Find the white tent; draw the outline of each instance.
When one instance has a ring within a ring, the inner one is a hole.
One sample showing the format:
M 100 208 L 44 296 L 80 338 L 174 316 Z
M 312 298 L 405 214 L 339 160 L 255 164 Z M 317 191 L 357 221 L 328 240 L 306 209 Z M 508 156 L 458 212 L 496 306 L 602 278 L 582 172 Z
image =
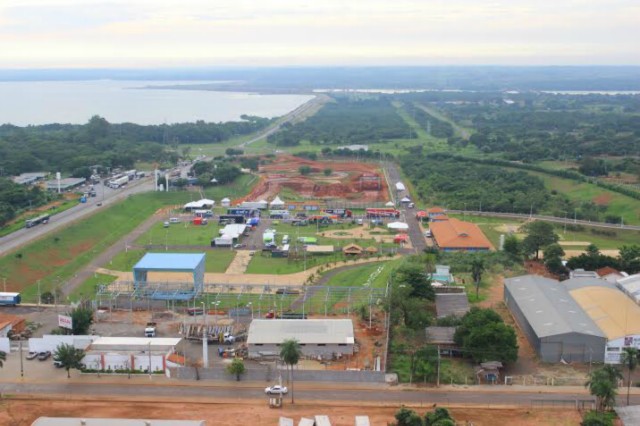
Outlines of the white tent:
M 385 206 L 389 207 L 393 207 L 396 205 L 391 201 L 390 201 L 386 203 Z
M 397 230 L 405 230 L 409 229 L 409 225 L 405 223 L 401 222 L 393 222 L 388 224 L 387 223 L 387 228 Z
M 269 204 L 270 208 L 277 208 L 284 207 L 284 202 L 278 197 L 280 196 L 276 196 L 273 201 Z
M 411 199 L 409 197 L 405 196 L 405 197 L 401 199 L 401 203 L 410 203 L 411 201 Z
M 403 183 L 401 182 L 397 182 L 395 185 L 397 191 L 405 191 L 406 189 Z
M 230 199 L 225 197 L 221 201 L 221 206 L 224 207 L 229 207 L 230 205 L 231 200 Z
M 209 206 L 214 207 L 212 206 L 216 203 L 215 202 L 214 200 L 207 199 L 203 199 L 199 200 L 199 204 L 200 202 L 202 206 Z
M 198 203 L 196 202 L 190 202 L 188 203 L 187 203 L 182 207 L 186 210 L 197 208 L 199 208 L 200 207 Z

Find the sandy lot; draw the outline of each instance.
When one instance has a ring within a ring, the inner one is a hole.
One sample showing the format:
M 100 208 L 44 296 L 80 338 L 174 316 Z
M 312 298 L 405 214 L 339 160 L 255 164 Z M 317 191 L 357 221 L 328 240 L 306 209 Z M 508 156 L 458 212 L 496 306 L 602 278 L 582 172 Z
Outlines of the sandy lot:
M 281 409 L 269 409 L 263 401 L 221 401 L 210 403 L 188 403 L 109 401 L 96 402 L 35 399 L 36 400 L 13 400 L 5 401 L 0 408 L 0 424 L 15 426 L 29 425 L 40 416 L 65 417 L 93 417 L 128 418 L 140 418 L 144 416 L 148 418 L 169 419 L 207 420 L 207 426 L 220 425 L 247 425 L 272 426 L 277 425 L 279 416 L 292 417 L 296 423 L 302 417 L 311 417 L 317 414 L 328 414 L 334 426 L 353 426 L 355 415 L 368 415 L 373 426 L 384 426 L 394 420 L 393 416 L 399 407 L 385 407 L 361 404 L 357 407 L 344 406 L 328 403 L 286 405 Z M 581 419 L 575 410 L 536 410 L 528 408 L 493 409 L 492 408 L 451 408 L 452 413 L 459 425 L 469 421 L 475 426 L 502 425 L 536 426 L 541 425 L 577 425 Z M 416 407 L 416 411 L 422 414 L 428 409 Z

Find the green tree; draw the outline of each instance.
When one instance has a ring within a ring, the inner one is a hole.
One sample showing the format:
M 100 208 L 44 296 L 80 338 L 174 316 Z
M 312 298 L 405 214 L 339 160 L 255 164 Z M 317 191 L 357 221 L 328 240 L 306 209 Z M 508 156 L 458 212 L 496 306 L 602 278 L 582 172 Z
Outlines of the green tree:
M 435 300 L 435 293 L 430 281 L 424 269 L 421 265 L 414 263 L 408 263 L 401 266 L 396 272 L 394 280 L 398 287 L 405 285 L 411 289 L 409 296 L 430 300 Z
M 621 363 L 626 367 L 628 371 L 627 384 L 627 405 L 629 405 L 630 392 L 631 380 L 631 375 L 632 371 L 636 369 L 640 360 L 640 352 L 637 348 L 631 347 L 623 347 L 622 358 Z
M 228 373 L 236 376 L 236 380 L 239 381 L 242 374 L 244 374 L 246 370 L 243 362 L 242 359 L 238 358 L 234 358 L 232 362 L 232 363 L 227 366 L 227 371 Z
M 68 378 L 70 378 L 70 369 L 82 369 L 82 361 L 85 355 L 84 350 L 76 348 L 72 345 L 62 343 L 56 349 L 54 353 L 54 360 L 61 363 L 63 367 L 67 372 Z
M 565 254 L 563 247 L 556 243 L 554 243 L 547 246 L 543 249 L 543 255 L 545 259 L 550 258 L 557 257 L 562 258 Z
M 313 169 L 309 166 L 305 165 L 299 167 L 299 172 L 300 174 L 305 176 L 310 174 L 312 170 Z
M 588 411 L 584 416 L 580 425 L 583 426 L 613 426 L 613 422 L 611 418 L 604 415 L 595 411 Z
M 589 379 L 584 385 L 589 388 L 590 393 L 596 397 L 597 401 L 597 410 L 601 412 L 614 405 L 617 394 L 618 380 L 622 379 L 622 375 L 618 369 L 611 365 L 604 365 L 606 366 L 593 371 L 589 375 Z
M 72 319 L 72 335 L 85 335 L 89 333 L 89 330 L 93 322 L 93 311 L 89 308 L 80 306 L 73 309 L 68 314 Z
M 325 168 L 323 171 L 324 175 L 328 177 L 329 176 L 332 174 L 333 170 L 330 168 Z
M 6 360 L 6 352 L 2 351 L 0 351 L 0 368 L 3 368 L 4 364 L 4 363 Z
M 438 407 L 433 411 L 426 413 L 424 418 L 426 426 L 446 426 L 450 425 L 455 426 L 455 421 L 448 410 L 442 407 Z
M 403 406 L 396 413 L 394 417 L 397 421 L 395 426 L 422 426 L 422 420 L 420 416 L 414 411 Z
M 559 240 L 559 236 L 555 232 L 553 226 L 549 223 L 541 221 L 533 221 L 523 226 L 524 230 L 527 234 L 522 243 L 523 252 L 528 255 L 535 254 L 535 259 L 539 259 L 539 252 L 542 248 L 555 243 Z
M 464 315 L 454 335 L 454 340 L 458 346 L 462 347 L 466 355 L 470 356 L 477 361 L 495 360 L 505 362 L 512 362 L 516 360 L 518 348 L 516 336 L 513 327 L 505 324 L 500 315 L 491 309 L 485 309 L 474 307 Z
M 503 247 L 503 251 L 509 255 L 514 258 L 519 258 L 521 255 L 521 243 L 519 239 L 518 239 L 516 235 L 511 234 L 506 236 Z
M 563 249 L 558 243 L 554 243 L 544 248 L 543 253 L 544 259 L 544 263 L 548 270 L 553 273 L 559 275 L 564 274 L 566 270 L 562 262 L 562 258 L 565 254 Z
M 289 366 L 290 375 L 291 393 L 291 403 L 294 404 L 294 387 L 293 366 L 297 364 L 302 355 L 300 345 L 298 341 L 294 339 L 288 339 L 282 342 L 280 353 L 280 357 L 285 364 L 285 365 Z
M 470 267 L 471 269 L 472 278 L 474 282 L 476 290 L 476 300 L 479 296 L 479 288 L 482 277 L 483 271 L 484 273 L 485 267 L 484 262 L 482 258 L 476 255 L 475 255 L 471 261 Z
M 619 253 L 618 260 L 620 264 L 620 268 L 626 272 L 631 273 L 635 273 L 640 272 L 640 245 L 635 244 L 631 245 L 624 245 L 619 248 Z

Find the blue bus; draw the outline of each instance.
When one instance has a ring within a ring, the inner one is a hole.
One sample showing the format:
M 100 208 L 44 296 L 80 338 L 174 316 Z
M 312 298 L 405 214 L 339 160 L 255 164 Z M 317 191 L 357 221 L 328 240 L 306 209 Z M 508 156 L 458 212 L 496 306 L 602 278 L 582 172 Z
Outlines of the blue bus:
M 6 292 L 0 292 L 0 305 L 6 305 L 15 306 L 21 303 L 21 298 L 20 293 Z

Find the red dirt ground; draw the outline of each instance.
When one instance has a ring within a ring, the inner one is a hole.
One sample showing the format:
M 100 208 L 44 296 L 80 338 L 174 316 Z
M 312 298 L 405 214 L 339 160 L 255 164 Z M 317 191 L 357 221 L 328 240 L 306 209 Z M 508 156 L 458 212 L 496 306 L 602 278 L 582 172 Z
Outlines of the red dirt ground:
M 613 199 L 613 195 L 609 193 L 603 193 L 598 196 L 593 198 L 593 202 L 598 205 L 608 205 L 611 201 Z
M 326 403 L 310 404 L 298 401 L 294 406 L 288 403 L 281 409 L 269 409 L 266 401 L 221 401 L 210 403 L 164 402 L 124 401 L 110 401 L 106 396 L 104 401 L 73 401 L 41 399 L 25 400 L 5 400 L 0 408 L 0 424 L 16 426 L 31 425 L 34 420 L 41 416 L 58 417 L 83 417 L 132 418 L 205 420 L 207 425 L 245 425 L 268 426 L 277 425 L 279 416 L 293 418 L 295 423 L 303 416 L 309 418 L 317 414 L 327 414 L 334 426 L 353 426 L 355 415 L 368 415 L 373 426 L 384 426 L 395 420 L 393 416 L 399 407 L 386 404 L 355 403 L 351 406 L 347 406 L 343 403 L 333 404 Z M 449 409 L 459 425 L 489 426 L 512 425 L 524 426 L 553 425 L 564 426 L 580 424 L 581 418 L 577 410 L 562 410 L 554 409 L 544 410 L 528 408 L 490 408 L 463 407 Z M 432 407 L 411 407 L 422 415 Z
M 389 200 L 388 190 L 382 171 L 374 164 L 351 162 L 331 162 L 315 161 L 296 157 L 289 155 L 279 155 L 273 162 L 260 167 L 260 181 L 247 196 L 234 200 L 234 204 L 238 204 L 244 201 L 253 201 L 272 198 L 279 193 L 282 188 L 287 188 L 299 194 L 301 198 L 334 198 L 345 199 L 357 202 L 384 202 Z M 300 166 L 309 166 L 312 171 L 310 175 L 302 176 L 299 172 Z M 323 171 L 328 168 L 332 169 L 333 173 L 329 176 L 324 176 Z M 368 182 L 367 178 L 372 178 Z

